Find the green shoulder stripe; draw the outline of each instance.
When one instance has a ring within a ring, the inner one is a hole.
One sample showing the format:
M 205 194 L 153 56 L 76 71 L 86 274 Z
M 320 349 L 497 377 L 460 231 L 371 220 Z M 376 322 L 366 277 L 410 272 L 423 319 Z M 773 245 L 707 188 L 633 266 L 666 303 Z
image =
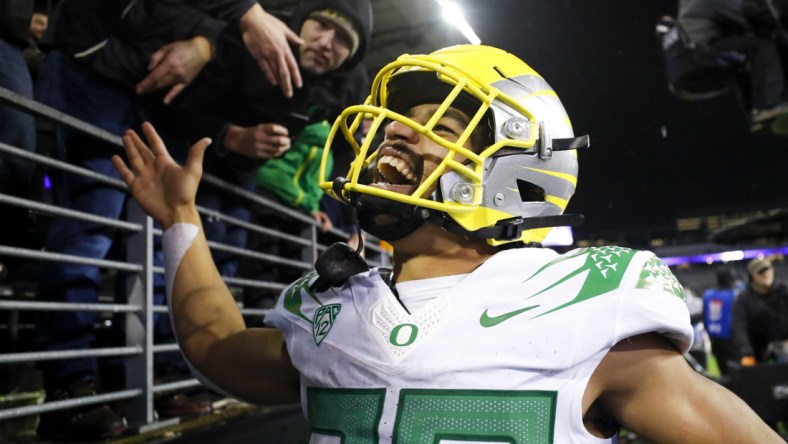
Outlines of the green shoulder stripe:
M 322 304 L 315 295 L 309 288 L 309 281 L 317 275 L 314 271 L 306 274 L 290 286 L 286 291 L 284 298 L 283 305 L 286 310 L 303 319 L 310 323 L 313 322 L 300 311 L 303 303 L 302 297 L 306 294 L 321 306 Z
M 583 286 L 574 298 L 568 302 L 539 315 L 542 316 L 598 296 L 613 290 L 619 287 L 626 270 L 637 251 L 626 248 L 612 246 L 614 247 L 596 247 L 580 249 L 562 256 L 542 267 L 524 282 L 530 281 L 535 278 L 551 267 L 561 262 L 581 256 L 586 254 L 586 260 L 581 266 L 555 281 L 529 297 L 534 297 L 547 291 L 583 273 L 587 273 Z

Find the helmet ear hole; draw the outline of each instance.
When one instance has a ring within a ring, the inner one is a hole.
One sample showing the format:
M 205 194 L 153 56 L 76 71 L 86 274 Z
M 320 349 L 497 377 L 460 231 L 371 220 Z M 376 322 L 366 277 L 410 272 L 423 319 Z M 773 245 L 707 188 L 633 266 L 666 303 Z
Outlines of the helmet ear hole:
M 521 179 L 516 180 L 520 197 L 523 202 L 545 202 L 546 193 L 544 189 L 534 184 Z

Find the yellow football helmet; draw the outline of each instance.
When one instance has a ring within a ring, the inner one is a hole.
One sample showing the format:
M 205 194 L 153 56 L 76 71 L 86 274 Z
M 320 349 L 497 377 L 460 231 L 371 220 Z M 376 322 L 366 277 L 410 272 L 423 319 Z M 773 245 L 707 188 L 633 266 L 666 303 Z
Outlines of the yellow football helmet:
M 575 189 L 578 171 L 576 148 L 588 147 L 588 136 L 575 138 L 570 121 L 556 93 L 540 75 L 517 57 L 500 49 L 486 46 L 462 45 L 442 49 L 428 55 L 404 55 L 380 70 L 372 84 L 371 93 L 365 104 L 346 108 L 333 125 L 327 141 L 320 172 L 320 186 L 331 196 L 356 207 L 364 229 L 385 240 L 397 240 L 427 221 L 454 232 L 485 239 L 492 245 L 518 241 L 526 243 L 541 242 L 554 226 L 575 224 L 583 217 L 562 215 Z M 407 195 L 368 185 L 369 168 L 376 168 L 376 147 L 371 149 L 375 134 L 391 121 L 400 122 L 447 149 L 448 153 L 436 169 Z M 328 181 L 325 166 L 336 133 L 341 133 L 354 149 L 356 156 L 345 176 Z M 433 130 L 449 107 L 458 108 L 470 117 L 470 122 L 456 141 L 446 140 Z M 386 212 L 400 215 L 402 221 L 394 230 L 371 226 L 370 212 Z M 438 104 L 437 109 L 425 124 L 421 124 L 405 116 L 410 108 L 422 104 Z M 463 146 L 477 128 L 487 133 L 489 145 L 470 149 Z M 363 119 L 372 119 L 366 138 L 359 137 Z

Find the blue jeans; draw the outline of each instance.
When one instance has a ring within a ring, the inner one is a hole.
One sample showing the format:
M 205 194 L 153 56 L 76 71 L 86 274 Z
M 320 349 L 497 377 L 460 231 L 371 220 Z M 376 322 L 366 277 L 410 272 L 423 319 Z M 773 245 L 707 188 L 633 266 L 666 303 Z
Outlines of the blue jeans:
M 19 48 L 0 39 L 0 87 L 5 88 L 31 99 L 33 98 L 33 87 L 31 77 L 25 61 Z M 29 151 L 34 152 L 36 147 L 35 119 L 32 115 L 5 105 L 0 105 L 0 142 Z M 34 166 L 32 162 L 11 156 L 0 156 L 0 192 L 14 195 L 27 197 L 30 189 Z
M 251 216 L 250 207 L 252 203 L 242 198 L 228 194 L 209 185 L 204 185 L 198 192 L 196 199 L 197 204 L 204 207 L 238 219 L 245 222 L 249 222 Z M 203 225 L 207 239 L 213 241 L 240 248 L 246 248 L 248 234 L 246 229 L 226 222 L 217 218 L 209 217 L 203 217 Z M 232 277 L 236 275 L 241 258 L 232 253 L 220 251 L 214 251 L 212 255 L 218 270 L 221 276 Z M 253 185 L 246 183 L 236 185 L 249 191 L 253 191 Z M 227 181 L 227 177 L 217 176 Z
M 121 135 L 127 128 L 137 128 L 145 118 L 144 106 L 133 92 L 124 90 L 103 78 L 74 58 L 55 51 L 48 56 L 42 68 L 39 86 L 39 101 L 117 135 Z M 100 184 L 89 178 L 58 171 L 53 176 L 54 200 L 60 206 L 113 219 L 121 219 L 127 195 L 124 190 Z M 102 274 L 98 267 L 86 265 L 44 262 L 38 289 L 40 299 L 61 302 L 96 303 L 102 282 Z M 110 250 L 116 230 L 99 224 L 63 217 L 55 217 L 50 223 L 45 244 L 46 251 L 104 260 Z M 42 312 L 37 320 L 35 336 L 36 342 L 44 350 L 89 349 L 95 338 L 94 325 L 96 313 L 78 311 L 74 312 Z M 56 127 L 57 157 L 61 160 L 115 178 L 120 176 L 111 161 L 111 156 L 123 152 L 119 148 L 67 128 Z M 97 371 L 96 359 L 77 359 L 47 362 L 42 364 L 44 383 L 46 389 L 62 387 L 80 379 L 93 377 Z M 164 303 L 164 277 L 154 274 L 154 304 Z M 160 253 L 153 261 L 161 265 L 163 261 Z M 122 293 L 117 299 L 124 301 Z M 113 323 L 122 326 L 123 322 Z

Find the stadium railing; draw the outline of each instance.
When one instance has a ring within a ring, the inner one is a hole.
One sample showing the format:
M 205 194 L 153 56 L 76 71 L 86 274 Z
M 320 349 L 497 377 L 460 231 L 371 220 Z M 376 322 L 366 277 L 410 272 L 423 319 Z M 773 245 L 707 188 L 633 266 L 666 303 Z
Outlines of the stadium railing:
M 0 244 L 0 262 L 6 257 L 35 261 L 54 261 L 96 266 L 111 273 L 121 272 L 128 276 L 125 283 L 126 303 L 116 303 L 106 297 L 97 303 L 63 303 L 34 300 L 35 287 L 24 296 L 0 283 L 0 314 L 5 314 L 5 322 L 0 322 L 10 338 L 18 338 L 18 330 L 26 326 L 19 323 L 19 312 L 58 311 L 89 311 L 108 315 L 125 314 L 126 345 L 113 347 L 52 351 L 18 350 L 13 345 L 0 350 L 0 370 L 6 374 L 14 371 L 14 365 L 24 364 L 31 368 L 39 361 L 90 358 L 120 357 L 126 360 L 126 383 L 122 390 L 60 401 L 46 401 L 41 395 L 29 405 L 13 406 L 0 402 L 0 421 L 80 406 L 121 401 L 127 402 L 125 414 L 130 426 L 139 429 L 155 426 L 154 398 L 156 394 L 199 387 L 200 383 L 194 378 L 154 384 L 153 359 L 155 354 L 178 352 L 177 344 L 158 344 L 153 341 L 153 314 L 169 312 L 166 306 L 152 304 L 153 274 L 164 274 L 164 269 L 153 265 L 153 239 L 162 233 L 131 199 L 127 200 L 126 220 L 116 220 L 71 210 L 39 199 L 24 198 L 0 193 L 0 210 L 13 206 L 36 214 L 37 218 L 56 216 L 72 218 L 112 227 L 122 232 L 125 259 L 98 259 L 46 252 L 41 248 L 22 248 Z M 301 259 L 294 260 L 209 241 L 210 249 L 305 271 L 312 269 L 317 256 L 326 246 L 318 242 L 317 223 L 309 216 L 252 192 L 237 187 L 205 173 L 203 180 L 205 186 L 212 186 L 245 199 L 252 205 L 263 205 L 302 226 L 301 237 L 236 219 L 198 206 L 201 216 L 223 219 L 226 223 L 278 238 L 301 249 Z M 65 126 L 121 148 L 121 138 L 81 120 L 0 87 L 0 102 L 36 116 L 39 121 Z M 108 186 L 126 189 L 124 182 L 55 159 L 45 154 L 33 153 L 0 142 L 0 156 L 15 156 L 37 164 L 38 168 L 50 171 L 54 169 L 87 177 Z M 224 277 L 227 286 L 238 289 L 249 287 L 279 291 L 287 286 L 286 282 L 263 281 L 239 277 Z M 372 239 L 365 243 L 366 260 L 371 266 L 390 265 L 390 254 Z M 245 308 L 238 302 L 244 317 L 264 317 L 269 309 Z M 347 239 L 347 234 L 333 228 L 329 233 L 339 240 Z M 14 397 L 0 396 L 0 400 Z M 32 330 L 32 323 L 25 327 Z

